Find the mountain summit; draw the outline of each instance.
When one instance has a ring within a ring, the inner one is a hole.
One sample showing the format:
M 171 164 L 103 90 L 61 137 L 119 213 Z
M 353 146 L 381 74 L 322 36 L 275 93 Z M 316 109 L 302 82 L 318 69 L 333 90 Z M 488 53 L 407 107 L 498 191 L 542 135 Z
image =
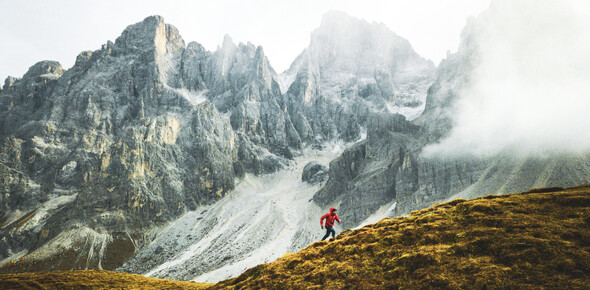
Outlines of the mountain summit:
M 116 40 L 114 44 L 124 50 L 133 50 L 133 49 L 149 47 L 153 45 L 157 54 L 162 55 L 166 53 L 174 52 L 185 47 L 185 44 L 177 29 L 173 26 L 165 23 L 163 17 L 159 16 L 152 16 L 145 18 L 142 22 L 128 26 Z

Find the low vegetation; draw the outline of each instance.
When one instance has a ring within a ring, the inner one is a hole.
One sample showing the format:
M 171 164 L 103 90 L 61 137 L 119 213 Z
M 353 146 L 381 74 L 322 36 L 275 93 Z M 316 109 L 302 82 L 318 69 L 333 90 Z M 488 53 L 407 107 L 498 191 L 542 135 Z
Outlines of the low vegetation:
M 277 261 L 252 268 L 240 276 L 217 284 L 213 288 L 271 288 L 275 289 L 304 288 L 402 288 L 406 289 L 425 288 L 449 289 L 464 288 L 472 289 L 543 288 L 557 289 L 590 287 L 590 185 L 566 189 L 558 188 L 534 189 L 526 193 L 507 195 L 492 195 L 469 201 L 459 199 L 416 212 L 407 217 L 392 219 L 386 219 L 358 230 L 344 232 L 331 241 L 318 242 L 295 254 L 286 255 Z
M 460 199 L 415 212 L 406 217 L 384 220 L 357 230 L 348 230 L 329 241 L 317 242 L 296 254 L 288 254 L 274 262 L 260 265 L 250 269 L 238 277 L 215 284 L 204 284 L 156 279 L 135 275 L 105 271 L 44 272 L 0 275 L 0 288 L 59 288 L 64 289 L 105 288 L 156 288 L 160 289 L 237 288 L 251 289 L 264 288 L 272 289 L 343 288 L 421 288 L 454 289 L 458 288 L 481 289 L 544 288 L 554 289 L 573 288 L 590 288 L 590 184 L 566 189 L 560 188 L 533 189 L 526 193 L 506 195 L 492 195 L 468 201 Z
M 42 272 L 36 272 L 0 275 L 0 289 L 202 289 L 212 285 L 210 284 L 177 281 L 151 278 L 138 275 L 108 271 L 94 270 L 64 271 Z

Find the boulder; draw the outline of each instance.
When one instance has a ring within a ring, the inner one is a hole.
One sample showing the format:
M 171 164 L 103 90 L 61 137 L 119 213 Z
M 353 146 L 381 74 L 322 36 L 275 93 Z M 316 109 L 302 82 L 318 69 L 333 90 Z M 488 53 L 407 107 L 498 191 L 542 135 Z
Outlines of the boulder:
M 302 175 L 302 181 L 306 182 L 310 184 L 319 184 L 325 182 L 328 178 L 328 169 L 327 167 L 316 162 L 311 162 L 307 163 L 304 167 Z

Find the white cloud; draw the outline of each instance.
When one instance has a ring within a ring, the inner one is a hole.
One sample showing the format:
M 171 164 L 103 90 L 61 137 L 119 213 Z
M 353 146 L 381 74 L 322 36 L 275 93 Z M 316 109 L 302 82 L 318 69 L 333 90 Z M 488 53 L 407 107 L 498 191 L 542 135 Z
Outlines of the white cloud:
M 580 1 L 544 1 L 528 0 L 514 1 L 494 1 L 490 9 L 477 18 L 476 36 L 479 43 L 480 63 L 474 71 L 472 84 L 460 94 L 454 126 L 449 137 L 425 150 L 426 154 L 470 154 L 487 156 L 508 150 L 519 153 L 538 153 L 550 151 L 584 151 L 590 149 L 590 31 L 588 6 Z

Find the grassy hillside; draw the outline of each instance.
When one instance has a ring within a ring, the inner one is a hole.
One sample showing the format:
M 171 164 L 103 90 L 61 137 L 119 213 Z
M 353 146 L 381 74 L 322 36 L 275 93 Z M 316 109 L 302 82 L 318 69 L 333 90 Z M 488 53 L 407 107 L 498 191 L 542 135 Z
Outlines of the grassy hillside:
M 272 289 L 335 288 L 466 288 L 470 289 L 535 288 L 590 288 L 590 184 L 567 189 L 557 188 L 536 189 L 520 194 L 489 196 L 469 201 L 456 200 L 413 213 L 407 217 L 383 220 L 358 230 L 343 232 L 333 240 L 317 242 L 296 254 L 289 254 L 274 262 L 254 267 L 238 277 L 212 285 L 147 278 L 142 276 L 105 271 L 48 272 L 0 275 L 0 289 L 23 288 L 77 289 L 90 288 L 155 288 L 162 289 L 185 288 L 268 288 Z
M 203 289 L 212 284 L 206 284 L 159 279 L 150 278 L 138 275 L 108 271 L 90 270 L 82 270 L 78 271 L 68 271 L 38 272 L 0 275 L 0 289 Z
M 527 193 L 497 196 L 488 196 L 470 201 L 456 200 L 413 213 L 408 217 L 384 220 L 355 231 L 344 232 L 331 241 L 318 242 L 295 254 L 287 255 L 272 263 L 260 265 L 249 270 L 240 276 L 217 284 L 213 288 L 232 287 L 261 288 L 344 288 L 349 286 L 365 288 L 466 288 L 473 289 L 494 288 L 590 288 L 590 185 L 567 189 L 553 188 L 532 190 Z

